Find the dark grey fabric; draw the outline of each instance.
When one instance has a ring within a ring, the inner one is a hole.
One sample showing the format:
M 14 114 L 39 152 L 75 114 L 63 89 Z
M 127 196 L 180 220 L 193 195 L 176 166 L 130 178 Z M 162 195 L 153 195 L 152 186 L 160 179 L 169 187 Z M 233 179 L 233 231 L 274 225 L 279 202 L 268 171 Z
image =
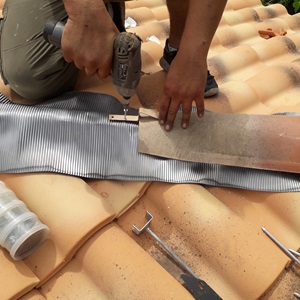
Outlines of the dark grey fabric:
M 113 122 L 108 121 L 108 114 L 113 113 L 123 114 L 123 108 L 120 102 L 112 96 L 85 92 L 71 92 L 35 106 L 29 106 L 14 104 L 2 95 L 0 99 L 0 173 L 54 172 L 89 178 L 125 180 L 136 181 L 159 181 L 177 183 L 195 183 L 214 186 L 229 187 L 263 191 L 284 192 L 300 191 L 300 175 L 288 173 L 233 167 L 201 163 L 194 163 L 161 158 L 137 153 L 138 135 L 138 124 L 133 123 Z M 131 109 L 129 114 L 138 114 L 137 110 Z

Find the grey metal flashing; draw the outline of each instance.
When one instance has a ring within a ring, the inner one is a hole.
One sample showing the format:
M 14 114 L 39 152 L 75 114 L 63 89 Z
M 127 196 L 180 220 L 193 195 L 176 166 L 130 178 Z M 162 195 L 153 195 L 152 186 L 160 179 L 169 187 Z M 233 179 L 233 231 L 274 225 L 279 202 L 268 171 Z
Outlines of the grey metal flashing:
M 108 114 L 123 114 L 123 105 L 112 96 L 87 92 L 71 92 L 34 106 L 29 106 L 11 103 L 5 96 L 0 95 L 0 173 L 54 172 L 87 178 L 138 181 L 158 181 L 174 183 L 193 183 L 214 186 L 239 188 L 253 190 L 279 192 L 291 192 L 300 191 L 300 175 L 298 174 L 242 168 L 202 163 L 195 163 L 162 158 L 138 153 L 138 124 L 125 122 L 109 122 Z M 138 110 L 130 109 L 129 114 L 138 114 Z

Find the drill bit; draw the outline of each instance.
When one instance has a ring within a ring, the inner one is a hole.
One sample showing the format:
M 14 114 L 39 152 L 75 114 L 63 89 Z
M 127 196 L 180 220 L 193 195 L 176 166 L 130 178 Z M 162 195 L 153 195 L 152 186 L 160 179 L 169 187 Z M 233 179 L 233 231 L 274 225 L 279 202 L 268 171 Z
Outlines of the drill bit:
M 123 107 L 124 115 L 124 119 L 126 120 L 129 107 L 129 103 L 130 97 L 126 98 L 128 97 L 124 97 Z

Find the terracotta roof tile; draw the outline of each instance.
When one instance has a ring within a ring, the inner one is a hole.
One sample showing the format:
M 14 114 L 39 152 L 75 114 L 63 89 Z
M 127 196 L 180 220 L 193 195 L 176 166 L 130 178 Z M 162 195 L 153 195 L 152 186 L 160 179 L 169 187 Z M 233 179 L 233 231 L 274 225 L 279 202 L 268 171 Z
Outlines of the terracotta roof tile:
M 35 288 L 33 289 L 29 292 L 22 296 L 23 297 L 18 298 L 18 300 L 45 300 L 46 298 Z
M 225 299 L 257 299 L 275 281 L 287 262 L 286 258 L 279 249 L 274 249 L 274 243 L 265 240 L 265 236 L 260 229 L 264 226 L 271 231 L 273 227 L 279 230 L 276 233 L 278 239 L 292 248 L 299 246 L 299 224 L 296 211 L 299 214 L 298 197 L 290 195 L 284 209 L 280 206 L 283 196 L 279 194 L 262 194 L 258 192 L 239 191 L 231 189 L 211 188 L 206 189 L 200 186 L 190 185 L 177 185 L 157 183 L 153 183 L 139 202 L 129 211 L 118 219 L 118 223 L 128 234 L 132 235 L 145 250 L 149 252 L 166 266 L 171 274 L 178 278 L 180 273 L 161 251 L 155 251 L 155 243 L 146 233 L 140 237 L 134 237 L 130 230 L 132 224 L 145 224 L 144 214 L 146 210 L 150 211 L 155 217 L 151 226 L 153 231 L 182 257 L 187 261 L 194 272 L 207 281 Z M 291 224 L 285 224 L 287 216 L 290 219 Z M 288 213 L 294 210 L 293 217 Z M 284 234 L 289 231 L 289 235 Z
M 26 265 L 23 261 L 19 261 L 15 262 L 9 255 L 10 254 L 2 249 L 0 251 L 0 266 L 1 264 L 0 273 L 1 289 L 0 294 L 2 299 L 10 299 L 16 297 L 21 296 L 26 293 L 33 289 L 37 284 L 39 280 L 35 275 Z
M 180 277 L 182 271 L 146 232 L 137 237 L 131 230 L 132 224 L 141 227 L 145 222 L 145 213 L 148 209 L 155 216 L 150 228 L 184 260 L 191 269 L 211 286 L 225 299 L 292 299 L 294 292 L 300 292 L 299 267 L 292 264 L 285 268 L 290 260 L 260 231 L 263 225 L 289 248 L 299 250 L 300 244 L 299 193 L 266 193 L 225 188 L 205 187 L 199 185 L 88 180 L 56 174 L 23 174 L 19 175 L 0 175 L 5 182 L 51 230 L 50 238 L 29 258 L 18 262 L 13 261 L 5 250 L 0 249 L 0 282 L 5 282 L 5 289 L 0 289 L 0 298 L 45 299 L 193 299 L 183 286 Z M 210 49 L 208 65 L 220 85 L 220 95 L 205 100 L 206 109 L 219 112 L 265 114 L 287 111 L 300 111 L 299 84 L 300 15 L 289 15 L 282 5 L 262 6 L 260 0 L 229 0 Z M 136 20 L 138 27 L 129 29 L 143 38 L 142 53 L 144 74 L 136 95 L 131 102 L 132 107 L 156 107 L 159 103 L 165 76 L 158 63 L 162 54 L 169 27 L 168 13 L 164 0 L 140 0 L 127 2 L 127 15 Z M 110 94 L 121 100 L 110 79 L 99 80 L 81 75 L 76 89 Z M 269 28 L 276 34 L 286 31 L 286 35 L 264 39 L 258 32 Z M 1 84 L 1 92 L 17 102 L 21 98 Z M 147 40 L 152 34 L 159 39 L 160 44 Z
M 153 292 L 158 294 L 160 299 L 193 299 L 187 291 L 177 283 L 175 279 L 167 272 L 140 247 L 122 230 L 114 222 L 95 234 L 78 252 L 73 260 L 60 272 L 51 280 L 41 287 L 41 292 L 54 299 L 66 293 L 70 299 L 101 299 L 102 297 L 108 299 L 152 299 Z

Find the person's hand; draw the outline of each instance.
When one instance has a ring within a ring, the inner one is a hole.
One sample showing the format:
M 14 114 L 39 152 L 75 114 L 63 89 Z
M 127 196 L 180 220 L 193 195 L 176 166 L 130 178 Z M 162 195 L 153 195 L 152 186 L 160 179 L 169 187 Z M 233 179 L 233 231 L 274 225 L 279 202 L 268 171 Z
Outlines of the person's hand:
M 85 73 L 89 76 L 97 75 L 100 78 L 105 78 L 109 75 L 112 66 L 113 46 L 114 41 L 119 32 L 106 10 L 105 6 L 98 11 L 98 16 L 87 13 L 86 17 L 79 20 L 73 20 L 70 15 L 64 29 L 62 39 L 62 49 L 64 57 L 67 62 L 74 62 L 74 63 L 78 69 L 84 69 Z
M 197 113 L 199 117 L 202 117 L 204 113 L 204 91 L 207 79 L 207 70 L 206 57 L 202 60 L 197 61 L 193 60 L 193 56 L 181 56 L 179 51 L 177 55 L 173 60 L 167 75 L 164 87 L 162 101 L 160 105 L 159 123 L 164 126 L 165 130 L 169 131 L 172 129 L 174 121 L 180 105 L 182 105 L 182 121 L 181 125 L 183 129 L 188 129 L 193 100 L 195 101 L 197 109 Z

